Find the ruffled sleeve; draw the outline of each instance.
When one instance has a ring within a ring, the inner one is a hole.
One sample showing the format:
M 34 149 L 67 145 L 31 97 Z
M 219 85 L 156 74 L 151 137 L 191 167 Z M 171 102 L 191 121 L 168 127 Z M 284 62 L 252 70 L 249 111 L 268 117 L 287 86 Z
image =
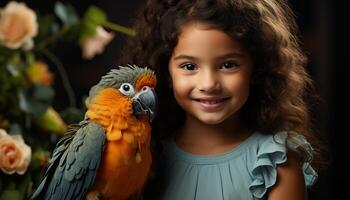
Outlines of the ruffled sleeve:
M 305 183 L 307 187 L 313 185 L 317 178 L 317 174 L 310 164 L 313 158 L 312 153 L 312 148 L 311 146 L 302 135 L 294 132 L 279 132 L 273 136 L 269 136 L 260 146 L 258 150 L 256 162 L 252 170 L 252 175 L 253 180 L 249 187 L 249 189 L 253 195 L 257 198 L 262 198 L 265 194 L 268 188 L 274 185 L 276 181 L 277 176 L 277 172 L 276 168 L 278 164 L 285 163 L 287 159 L 286 155 L 287 153 L 287 148 L 295 151 L 302 157 L 304 161 L 302 169 L 303 171 Z

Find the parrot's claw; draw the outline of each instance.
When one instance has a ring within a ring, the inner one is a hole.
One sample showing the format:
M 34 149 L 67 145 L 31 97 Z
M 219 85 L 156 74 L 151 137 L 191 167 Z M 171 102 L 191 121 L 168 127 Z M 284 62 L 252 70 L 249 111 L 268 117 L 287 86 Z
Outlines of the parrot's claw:
M 86 200 L 103 200 L 103 198 L 101 194 L 102 193 L 100 193 L 96 191 L 93 191 L 89 192 L 86 196 Z

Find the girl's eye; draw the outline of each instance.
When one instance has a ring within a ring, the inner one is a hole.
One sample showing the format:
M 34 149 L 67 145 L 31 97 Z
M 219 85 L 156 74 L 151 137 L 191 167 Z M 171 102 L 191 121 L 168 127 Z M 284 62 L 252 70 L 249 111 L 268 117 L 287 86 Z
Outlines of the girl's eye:
M 119 91 L 123 94 L 127 96 L 133 96 L 135 94 L 133 86 L 129 83 L 124 83 L 119 87 Z
M 188 63 L 186 63 L 182 65 L 181 66 L 182 69 L 191 71 L 196 69 L 196 66 L 194 64 Z
M 231 61 L 227 62 L 224 62 L 220 67 L 220 68 L 228 70 L 233 69 L 239 67 L 239 64 L 235 62 Z

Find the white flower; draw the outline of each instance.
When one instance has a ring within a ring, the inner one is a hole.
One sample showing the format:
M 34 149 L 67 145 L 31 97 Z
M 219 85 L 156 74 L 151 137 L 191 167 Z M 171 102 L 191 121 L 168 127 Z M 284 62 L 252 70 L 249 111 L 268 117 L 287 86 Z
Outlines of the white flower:
M 38 30 L 38 25 L 36 20 L 36 16 L 35 12 L 27 7 L 24 3 L 20 3 L 12 1 L 6 5 L 4 9 L 0 10 L 0 44 L 8 48 L 15 49 L 22 47 L 26 50 L 32 49 L 33 45 L 33 37 L 37 36 Z
M 106 45 L 114 38 L 114 34 L 112 33 L 110 33 L 105 30 L 100 26 L 99 25 L 96 29 L 96 34 L 92 37 L 87 38 L 83 39 L 82 44 L 83 59 L 91 59 L 96 55 L 102 53 Z

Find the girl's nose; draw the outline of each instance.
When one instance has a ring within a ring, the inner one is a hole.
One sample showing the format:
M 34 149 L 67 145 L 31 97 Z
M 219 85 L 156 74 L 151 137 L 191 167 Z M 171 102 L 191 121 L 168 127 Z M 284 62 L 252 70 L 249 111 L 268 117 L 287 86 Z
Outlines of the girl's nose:
M 198 86 L 199 91 L 207 93 L 214 93 L 219 91 L 220 89 L 220 83 L 219 78 L 216 73 L 211 70 L 206 70 L 199 73 Z

